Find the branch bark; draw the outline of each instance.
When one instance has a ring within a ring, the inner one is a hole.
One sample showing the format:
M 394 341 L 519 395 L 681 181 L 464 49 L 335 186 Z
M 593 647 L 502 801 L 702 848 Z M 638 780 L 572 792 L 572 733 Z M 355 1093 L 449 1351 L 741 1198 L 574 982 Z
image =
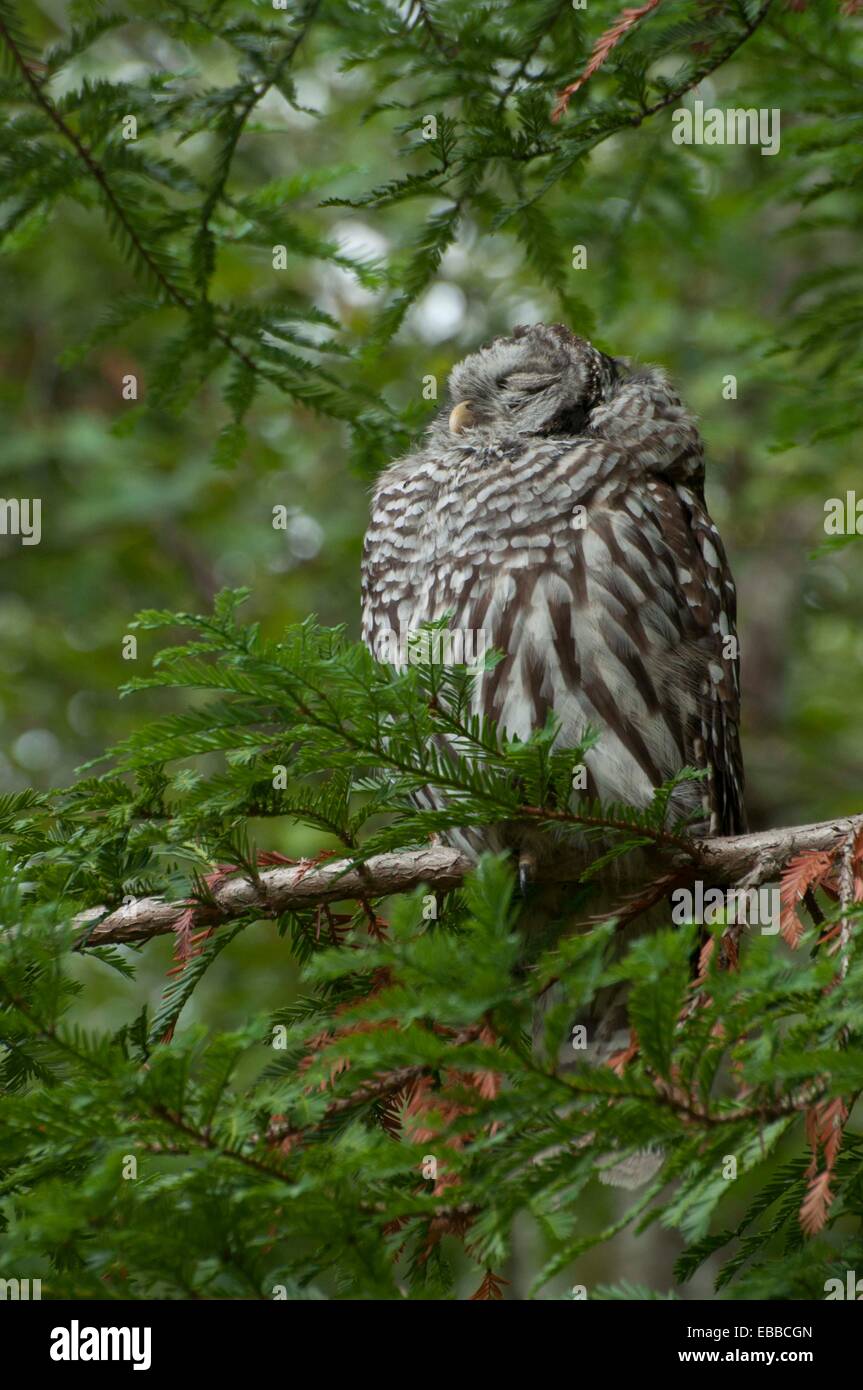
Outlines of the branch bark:
M 202 922 L 224 923 L 252 912 L 262 919 L 275 917 L 284 911 L 339 900 L 381 898 L 427 885 L 430 891 L 444 892 L 460 886 L 473 862 L 460 851 L 438 844 L 422 848 L 378 855 L 357 867 L 351 860 L 301 861 L 296 865 L 259 871 L 256 879 L 239 876 L 225 880 L 214 889 L 212 905 L 202 909 Z M 693 842 L 688 850 L 662 854 L 663 866 L 696 868 L 710 884 L 756 886 L 778 879 L 785 864 L 798 853 L 836 849 L 863 826 L 863 814 L 805 825 L 768 830 L 734 837 L 715 837 Z M 156 898 L 140 898 L 127 903 L 105 915 L 105 908 L 90 909 L 75 920 L 84 930 L 78 946 L 139 942 L 171 932 L 195 904 L 188 901 L 169 902 Z M 579 871 L 563 854 L 539 870 L 540 877 L 552 881 L 576 881 Z

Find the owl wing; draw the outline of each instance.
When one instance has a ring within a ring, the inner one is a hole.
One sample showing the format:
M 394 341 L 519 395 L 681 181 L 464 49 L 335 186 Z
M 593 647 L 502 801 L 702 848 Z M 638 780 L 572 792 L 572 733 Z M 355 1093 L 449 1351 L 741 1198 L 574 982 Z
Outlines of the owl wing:
M 719 532 L 708 515 L 702 489 L 678 485 L 676 489 L 700 563 L 690 579 L 683 578 L 684 600 L 703 634 L 708 659 L 698 703 L 701 726 L 700 743 L 695 743 L 695 765 L 706 767 L 708 774 L 708 798 L 711 834 L 741 834 L 747 829 L 744 801 L 744 775 L 739 733 L 740 711 L 740 663 L 736 621 L 736 590 Z
M 646 471 L 633 475 L 628 459 L 605 442 L 590 440 L 557 450 L 528 447 L 517 470 L 525 476 L 539 458 L 543 465 L 534 478 L 517 480 L 517 495 L 503 539 L 507 544 L 472 571 L 469 586 L 444 601 L 461 625 L 486 630 L 488 645 L 503 651 L 506 658 L 477 684 L 479 706 L 510 733 L 525 737 L 553 711 L 560 722 L 563 747 L 578 743 L 587 724 L 602 730 L 599 745 L 587 755 L 588 791 L 603 800 L 647 805 L 655 788 L 687 765 L 707 769 L 706 781 L 682 786 L 674 799 L 680 812 L 703 806 L 703 820 L 717 833 L 732 833 L 742 825 L 742 775 L 738 734 L 739 701 L 736 646 L 723 647 L 725 637 L 735 638 L 734 590 L 719 539 L 697 491 Z M 573 527 L 573 512 L 584 507 L 584 526 Z
M 704 496 L 704 450 L 694 417 L 681 402 L 662 368 L 644 367 L 633 371 L 610 402 L 599 407 L 590 420 L 595 433 L 627 450 L 631 476 L 644 468 L 650 493 L 659 508 L 654 519 L 679 562 L 676 567 L 677 595 L 697 646 L 687 663 L 686 689 L 700 670 L 701 685 L 695 700 L 696 711 L 687 730 L 687 760 L 708 771 L 705 804 L 711 834 L 742 833 L 746 827 L 743 794 L 743 767 L 739 736 L 740 683 L 739 676 L 739 647 L 736 630 L 736 591 L 721 538 L 708 513 Z M 663 488 L 673 486 L 676 502 Z

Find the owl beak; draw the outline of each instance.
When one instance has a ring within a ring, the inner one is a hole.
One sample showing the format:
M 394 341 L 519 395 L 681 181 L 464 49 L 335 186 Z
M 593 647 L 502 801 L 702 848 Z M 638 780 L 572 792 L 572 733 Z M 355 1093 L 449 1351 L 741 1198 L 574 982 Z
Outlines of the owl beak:
M 472 409 L 472 403 L 468 401 L 462 401 L 455 406 L 449 416 L 449 428 L 452 433 L 459 434 L 469 429 L 477 422 Z

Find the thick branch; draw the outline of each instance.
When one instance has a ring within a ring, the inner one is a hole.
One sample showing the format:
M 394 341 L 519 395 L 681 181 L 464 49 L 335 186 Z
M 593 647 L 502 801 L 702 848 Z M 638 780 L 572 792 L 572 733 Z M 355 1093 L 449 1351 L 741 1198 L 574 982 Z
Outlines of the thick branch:
M 720 884 L 739 884 L 745 882 L 750 887 L 776 880 L 789 860 L 799 854 L 836 849 L 850 834 L 863 828 L 863 813 L 801 826 L 772 829 L 735 837 L 719 837 L 702 840 L 696 847 L 697 852 L 689 862 L 694 862 L 707 880 Z
M 409 891 L 424 883 L 437 892 L 458 887 L 471 867 L 471 860 L 455 850 L 431 844 L 425 849 L 384 854 L 372 858 L 362 867 L 351 867 L 351 860 L 306 861 L 290 866 L 259 871 L 256 881 L 241 877 L 229 878 L 213 890 L 213 906 L 202 910 L 203 921 L 228 921 L 253 911 L 261 918 L 273 917 L 288 909 L 304 908 L 336 900 L 377 897 Z M 169 903 L 157 898 L 142 898 L 124 904 L 86 933 L 88 944 L 140 941 L 172 931 L 191 904 L 183 901 Z M 76 919 L 83 925 L 98 919 L 105 909 L 94 909 Z
M 350 860 L 311 861 L 260 871 L 255 880 L 238 876 L 225 880 L 214 889 L 212 905 L 202 910 L 202 923 L 230 921 L 251 911 L 261 918 L 274 917 L 285 911 L 337 900 L 378 898 L 413 890 L 421 884 L 441 893 L 459 886 L 472 866 L 470 858 L 458 851 L 440 845 L 373 856 L 363 867 L 353 867 Z M 734 837 L 717 837 L 695 842 L 685 851 L 675 851 L 671 865 L 694 867 L 709 883 L 757 885 L 776 880 L 785 864 L 798 853 L 833 849 L 863 827 L 863 815 L 765 831 Z M 146 897 L 127 903 L 100 920 L 105 909 L 93 909 L 76 919 L 85 929 L 80 944 L 131 943 L 171 932 L 193 904 Z M 543 879 L 573 882 L 578 876 L 576 861 L 561 854 L 538 872 Z M 667 869 L 669 854 L 656 850 Z M 583 867 L 583 849 L 578 859 Z

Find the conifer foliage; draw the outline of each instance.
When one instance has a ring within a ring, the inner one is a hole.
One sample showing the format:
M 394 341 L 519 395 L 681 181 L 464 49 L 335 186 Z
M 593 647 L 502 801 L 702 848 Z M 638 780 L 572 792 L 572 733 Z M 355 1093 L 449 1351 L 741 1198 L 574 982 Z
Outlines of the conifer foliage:
M 471 671 L 426 660 L 399 671 L 378 664 L 342 630 L 304 621 L 273 636 L 245 615 L 246 591 L 224 589 L 207 612 L 143 611 L 133 630 L 163 644 L 149 671 L 123 688 L 140 714 L 133 731 L 67 787 L 0 798 L 0 1206 L 4 1266 L 70 1298 L 507 1298 L 514 1225 L 529 1219 L 540 1254 L 530 1296 L 569 1297 L 582 1254 L 623 1231 L 660 1223 L 683 1238 L 676 1274 L 682 1289 L 706 1260 L 726 1297 L 822 1298 L 826 1280 L 863 1265 L 863 1142 L 853 1110 L 863 1086 L 863 830 L 839 826 L 831 844 L 786 857 L 780 934 L 743 932 L 721 915 L 707 927 L 673 923 L 616 954 L 615 919 L 552 942 L 526 939 L 513 867 L 505 855 L 397 893 L 378 891 L 375 858 L 415 854 L 456 826 L 530 819 L 565 850 L 572 835 L 597 841 L 593 877 L 633 850 L 655 856 L 659 900 L 702 862 L 686 824 L 668 824 L 669 784 L 646 811 L 592 803 L 567 812 L 574 770 L 598 735 L 562 752 L 552 723 L 523 744 L 469 714 Z M 568 272 L 569 208 L 590 158 L 679 107 L 696 86 L 758 46 L 762 87 L 744 105 L 776 106 L 797 80 L 801 52 L 814 49 L 806 116 L 785 137 L 791 150 L 772 193 L 809 218 L 790 237 L 836 222 L 859 229 L 860 51 L 852 5 L 657 0 L 633 9 L 558 0 L 466 5 L 459 0 L 315 0 L 294 4 L 71 0 L 61 35 L 48 38 L 24 6 L 0 0 L 4 122 L 0 241 L 13 256 L 74 204 L 105 222 L 128 271 L 128 293 L 99 307 L 65 354 L 68 367 L 153 320 L 143 392 L 122 429 L 188 410 L 215 388 L 224 406 L 212 437 L 212 467 L 228 471 L 254 445 L 254 403 L 267 394 L 345 427 L 354 466 L 368 476 L 413 437 L 422 410 L 391 403 L 412 313 L 463 234 L 500 237 L 582 332 L 595 328 Z M 337 163 L 258 183 L 246 140 L 266 133 L 273 94 L 296 112 L 306 109 L 296 74 L 304 55 L 338 56 L 346 103 L 357 71 L 374 90 L 356 120 L 388 122 L 402 162 L 383 183 Z M 840 242 L 829 275 L 802 267 L 788 293 L 774 350 L 807 391 L 820 380 L 823 409 L 809 431 L 834 440 L 852 428 L 863 313 L 854 246 Z M 279 934 L 285 969 L 285 1006 L 265 1013 L 249 990 L 245 1017 L 229 1032 L 189 1020 L 196 988 L 264 920 Z M 600 988 L 629 981 L 631 1044 L 607 1065 L 558 1065 L 559 1039 Z M 164 925 L 114 930 L 130 900 L 170 901 L 175 958 L 157 999 L 139 990 L 137 969 Z M 334 207 L 392 214 L 402 240 L 392 257 L 361 257 L 328 238 L 323 213 Z M 585 1193 L 610 1214 L 602 1172 L 644 1148 L 661 1153 L 662 1168 L 603 1221 L 585 1222 Z M 83 959 L 126 980 L 127 1015 L 111 1029 L 89 1030 Z M 94 76 L 88 59 L 130 25 L 148 56 L 159 48 L 183 62 L 139 65 L 148 75 Z M 309 874 L 333 860 L 348 861 L 352 886 L 287 906 L 271 886 L 279 873 Z M 319 267 L 333 267 L 373 294 L 373 310 L 357 322 L 318 306 Z M 299 863 L 271 846 L 281 825 L 313 827 L 324 849 Z M 219 268 L 239 258 L 255 270 L 244 299 L 225 298 Z M 561 1000 L 546 1012 L 544 1047 L 530 1041 L 537 1003 L 554 984 Z M 413 793 L 431 784 L 447 792 L 446 810 L 418 810 Z M 590 1296 L 649 1297 L 634 1280 Z M 589 902 L 590 881 L 571 885 L 573 910 Z M 292 265 L 290 292 L 279 285 L 277 252 Z M 463 755 L 456 763 L 438 751 L 440 734 Z M 122 138 L 128 116 L 137 115 L 138 138 Z

